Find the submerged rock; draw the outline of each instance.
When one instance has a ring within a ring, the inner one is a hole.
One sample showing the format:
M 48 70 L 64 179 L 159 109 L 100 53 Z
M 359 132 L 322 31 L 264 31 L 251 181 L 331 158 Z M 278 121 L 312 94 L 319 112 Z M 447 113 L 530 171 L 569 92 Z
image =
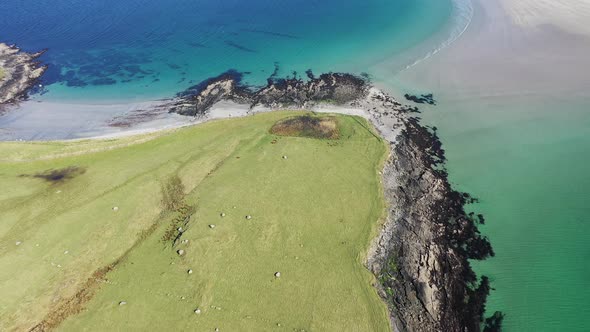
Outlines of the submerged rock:
M 429 94 L 415 95 L 405 94 L 404 96 L 406 99 L 415 103 L 422 104 L 436 105 L 436 101 L 434 99 L 433 94 Z

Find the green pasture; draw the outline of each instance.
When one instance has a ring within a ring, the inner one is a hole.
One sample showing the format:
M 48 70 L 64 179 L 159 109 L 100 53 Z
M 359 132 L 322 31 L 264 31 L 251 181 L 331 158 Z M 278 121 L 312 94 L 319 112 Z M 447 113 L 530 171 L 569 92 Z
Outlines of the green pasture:
M 275 136 L 268 131 L 279 120 L 302 113 L 281 111 L 234 119 L 219 120 L 187 128 L 119 139 L 26 143 L 0 143 L 0 331 L 28 330 L 42 322 L 41 328 L 69 331 L 224 331 L 390 331 L 386 307 L 372 286 L 377 280 L 363 265 L 369 242 L 376 233 L 385 211 L 379 173 L 388 148 L 363 118 L 335 115 L 339 128 L 339 140 Z

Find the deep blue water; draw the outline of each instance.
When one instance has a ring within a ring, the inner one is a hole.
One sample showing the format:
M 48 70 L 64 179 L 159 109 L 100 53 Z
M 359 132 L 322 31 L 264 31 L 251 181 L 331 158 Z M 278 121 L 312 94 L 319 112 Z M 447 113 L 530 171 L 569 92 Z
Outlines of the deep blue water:
M 294 71 L 303 76 L 305 70 L 365 72 L 370 65 L 417 45 L 436 33 L 449 21 L 452 8 L 450 0 L 374 0 L 352 1 L 330 0 L 249 0 L 176 0 L 166 1 L 144 0 L 110 0 L 92 1 L 70 0 L 41 1 L 3 0 L 0 4 L 1 17 L 0 30 L 1 41 L 13 43 L 28 51 L 48 50 L 41 60 L 50 66 L 44 78 L 45 90 L 41 100 L 61 101 L 74 100 L 148 100 L 170 96 L 197 82 L 230 69 L 246 72 L 246 81 L 260 86 L 277 67 L 279 75 L 293 75 Z

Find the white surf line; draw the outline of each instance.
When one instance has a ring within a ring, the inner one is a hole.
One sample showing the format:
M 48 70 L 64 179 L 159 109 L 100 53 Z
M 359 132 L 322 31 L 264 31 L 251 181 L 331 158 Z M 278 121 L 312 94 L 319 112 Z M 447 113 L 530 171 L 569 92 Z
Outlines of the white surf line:
M 474 12 L 473 3 L 469 0 L 453 0 L 453 10 L 456 14 L 453 20 L 456 22 L 452 23 L 455 28 L 451 30 L 450 37 L 435 48 L 422 57 L 410 64 L 400 71 L 400 73 L 411 68 L 435 55 L 452 44 L 462 36 L 472 23 Z

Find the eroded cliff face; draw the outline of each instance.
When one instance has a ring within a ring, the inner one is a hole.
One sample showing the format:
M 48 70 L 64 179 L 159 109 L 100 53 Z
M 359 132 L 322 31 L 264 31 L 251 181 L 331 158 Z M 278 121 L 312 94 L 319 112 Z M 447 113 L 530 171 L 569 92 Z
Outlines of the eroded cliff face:
M 44 73 L 46 66 L 40 66 L 36 60 L 43 52 L 31 54 L 24 52 L 15 47 L 0 43 L 0 67 L 4 74 L 0 81 L 0 107 L 4 104 L 13 103 L 26 98 L 28 90 L 35 84 L 37 80 Z
M 310 108 L 322 102 L 362 109 L 384 139 L 390 143 L 391 153 L 383 171 L 384 194 L 388 204 L 388 217 L 369 251 L 366 264 L 379 280 L 378 291 L 389 306 L 392 325 L 398 331 L 480 331 L 482 326 L 486 298 L 489 292 L 489 284 L 486 276 L 478 280 L 469 263 L 468 259 L 484 259 L 494 254 L 487 238 L 480 235 L 476 225 L 484 222 L 482 215 L 466 214 L 465 205 L 475 201 L 467 194 L 458 192 L 451 187 L 444 167 L 445 157 L 441 144 L 434 130 L 424 127 L 415 116 L 416 106 L 405 106 L 383 92 L 371 87 L 367 79 L 348 74 L 324 74 L 316 77 L 309 72 L 307 81 L 293 78 L 282 79 L 270 78 L 266 87 L 253 90 L 241 84 L 241 74 L 230 71 L 204 82 L 178 95 L 172 108 L 173 112 L 195 116 L 206 114 L 207 110 L 218 101 L 229 100 L 254 106 L 261 105 L 273 108 Z M 496 314 L 490 322 L 492 331 L 501 321 L 501 314 Z

